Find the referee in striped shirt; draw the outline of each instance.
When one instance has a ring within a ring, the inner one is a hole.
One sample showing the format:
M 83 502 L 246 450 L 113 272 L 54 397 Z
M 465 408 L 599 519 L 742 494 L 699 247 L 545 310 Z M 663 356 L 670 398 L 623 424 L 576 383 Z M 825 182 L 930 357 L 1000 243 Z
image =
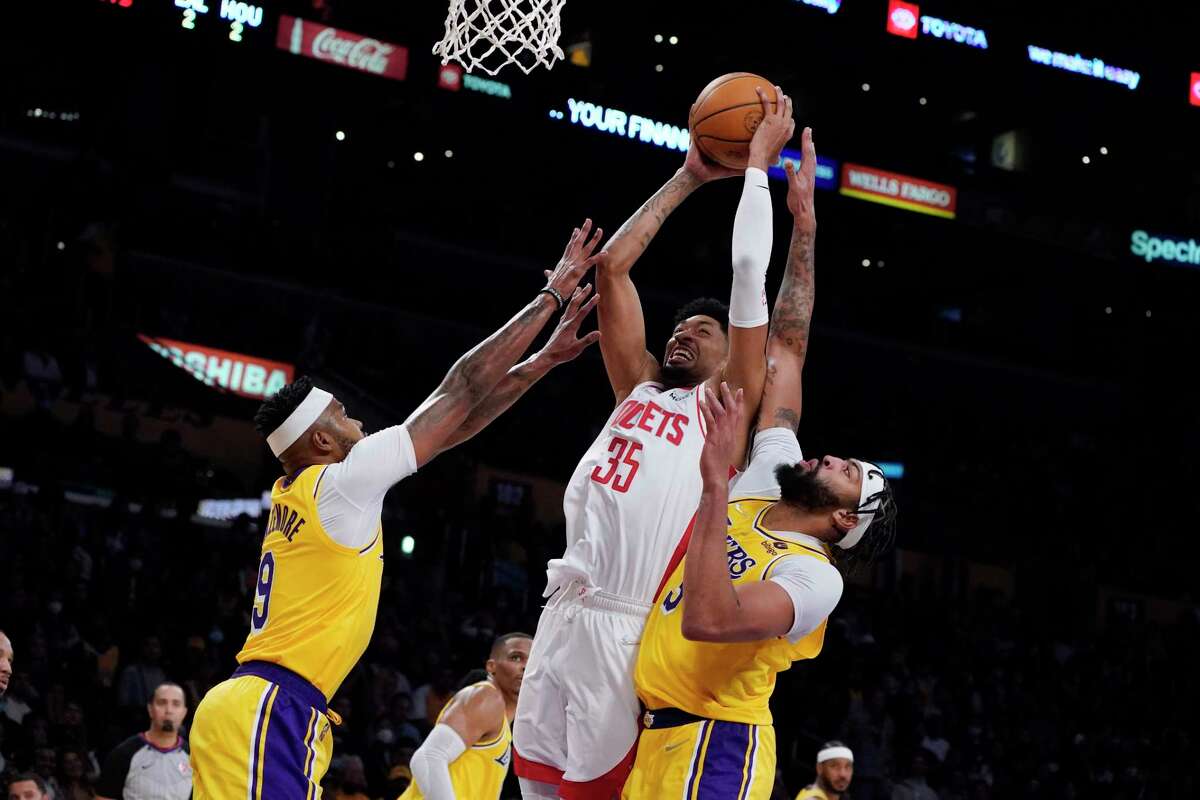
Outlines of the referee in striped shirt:
M 99 800 L 188 800 L 192 790 L 192 774 L 187 743 L 178 733 L 188 712 L 183 689 L 178 685 L 167 681 L 156 688 L 147 706 L 150 722 L 149 730 L 133 736 L 118 745 L 105 761 L 96 791 Z

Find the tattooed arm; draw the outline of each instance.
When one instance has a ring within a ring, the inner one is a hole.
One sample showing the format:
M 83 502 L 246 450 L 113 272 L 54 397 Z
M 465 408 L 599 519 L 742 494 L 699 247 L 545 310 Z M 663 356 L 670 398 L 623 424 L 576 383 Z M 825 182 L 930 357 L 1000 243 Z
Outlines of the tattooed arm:
M 619 404 L 638 383 L 659 378 L 659 360 L 647 351 L 644 316 L 636 288 L 630 277 L 630 270 L 644 252 L 667 218 L 693 191 L 706 182 L 740 173 L 707 163 L 700 156 L 699 149 L 693 146 L 689 150 L 684 166 L 629 218 L 606 245 L 609 255 L 606 263 L 597 269 L 597 289 L 602 299 L 598 311 L 602 355 L 611 385 Z
M 802 384 L 801 375 L 807 352 L 814 301 L 814 246 L 816 226 L 813 198 L 816 157 L 811 130 L 806 128 L 803 133 L 803 156 L 800 171 L 795 171 L 790 163 L 786 164 L 789 186 L 787 205 L 793 214 L 794 224 L 785 272 L 772 315 L 767 346 L 768 365 L 766 383 L 757 423 L 758 431 L 779 426 L 797 430 L 802 406 Z
M 495 389 L 557 309 L 557 302 L 548 294 L 540 293 L 500 329 L 461 357 L 450 370 L 436 390 L 414 411 L 405 424 L 411 437 L 418 465 L 424 465 L 439 453 L 468 437 L 454 438 L 473 410 Z M 565 297 L 573 294 L 579 282 L 590 267 L 602 261 L 605 253 L 593 255 L 602 235 L 600 228 L 588 239 L 592 224 L 589 220 L 574 232 L 559 263 L 549 277 L 548 285 Z M 504 409 L 504 405 L 475 429 L 480 429 Z
M 591 332 L 582 337 L 576 337 L 581 324 L 600 299 L 598 295 L 588 298 L 592 287 L 588 285 L 575 291 L 557 327 L 544 347 L 532 356 L 511 368 L 486 398 L 473 408 L 463 423 L 447 440 L 442 449 L 448 449 L 474 436 L 510 407 L 530 388 L 553 368 L 572 360 L 601 337 L 598 331 Z

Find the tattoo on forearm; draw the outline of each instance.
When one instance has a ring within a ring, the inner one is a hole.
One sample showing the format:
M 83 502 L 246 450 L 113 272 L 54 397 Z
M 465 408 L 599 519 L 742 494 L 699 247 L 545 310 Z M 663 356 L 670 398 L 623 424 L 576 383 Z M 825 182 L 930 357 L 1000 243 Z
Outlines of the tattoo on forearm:
M 473 408 L 491 392 L 541 328 L 550 315 L 549 303 L 536 298 L 501 329 L 460 358 L 445 377 L 440 387 L 440 394 L 454 397 L 455 403 L 434 403 L 413 422 L 419 429 L 438 427 L 450 413 L 465 406 Z
M 519 365 L 512 369 L 496 388 L 473 409 L 464 423 L 462 428 L 473 433 L 485 427 L 514 403 L 536 382 L 539 376 L 529 369 Z
M 770 334 L 784 342 L 788 348 L 801 357 L 806 355 L 814 300 L 814 271 L 813 236 L 810 232 L 793 231 L 786 268 L 771 322 Z
M 652 215 L 656 222 L 656 230 L 640 232 L 638 242 L 643 249 L 647 247 L 657 231 L 669 215 L 682 202 L 685 197 L 699 185 L 699 180 L 685 170 L 678 173 L 662 187 L 648 200 L 621 226 L 613 237 L 611 242 L 616 242 L 633 232 L 646 215 Z

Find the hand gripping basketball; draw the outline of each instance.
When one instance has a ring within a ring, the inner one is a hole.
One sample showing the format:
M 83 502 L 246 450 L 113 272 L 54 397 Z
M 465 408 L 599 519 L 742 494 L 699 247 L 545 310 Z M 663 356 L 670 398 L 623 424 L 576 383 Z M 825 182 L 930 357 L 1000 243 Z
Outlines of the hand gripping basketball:
M 775 85 L 775 97 L 782 97 L 783 103 L 774 102 L 761 87 L 756 87 L 756 92 L 762 105 L 763 117 L 755 131 L 749 146 L 749 166 L 765 170 L 778 162 L 782 149 L 792 137 L 794 132 L 793 106 L 792 99 L 783 93 L 781 87 Z

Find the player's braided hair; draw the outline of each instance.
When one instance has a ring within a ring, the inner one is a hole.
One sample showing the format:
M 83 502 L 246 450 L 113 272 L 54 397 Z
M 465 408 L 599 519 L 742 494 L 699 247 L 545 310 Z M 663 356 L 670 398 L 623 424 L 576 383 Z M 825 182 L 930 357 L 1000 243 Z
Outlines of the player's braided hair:
M 296 409 L 308 395 L 314 385 L 308 376 L 301 376 L 292 383 L 285 386 L 262 403 L 254 416 L 255 429 L 266 438 L 279 427 Z
M 707 297 L 702 297 L 691 300 L 676 311 L 672 324 L 676 326 L 681 322 L 693 316 L 700 315 L 710 316 L 718 322 L 724 332 L 728 333 L 728 320 L 729 310 L 728 306 L 715 298 Z

